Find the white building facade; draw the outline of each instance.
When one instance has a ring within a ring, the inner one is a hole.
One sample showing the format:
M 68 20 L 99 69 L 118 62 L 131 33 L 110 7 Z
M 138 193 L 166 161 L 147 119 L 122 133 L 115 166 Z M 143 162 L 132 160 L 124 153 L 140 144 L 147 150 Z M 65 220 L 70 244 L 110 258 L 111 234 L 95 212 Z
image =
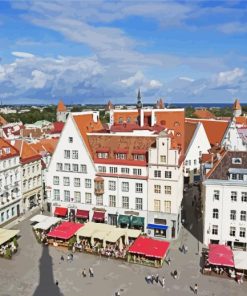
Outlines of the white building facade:
M 242 248 L 246 250 L 247 246 L 247 173 L 247 152 L 239 152 L 227 151 L 222 157 L 222 159 L 212 168 L 203 184 L 202 190 L 203 212 L 203 242 L 207 245 L 211 243 L 227 244 L 234 248 Z

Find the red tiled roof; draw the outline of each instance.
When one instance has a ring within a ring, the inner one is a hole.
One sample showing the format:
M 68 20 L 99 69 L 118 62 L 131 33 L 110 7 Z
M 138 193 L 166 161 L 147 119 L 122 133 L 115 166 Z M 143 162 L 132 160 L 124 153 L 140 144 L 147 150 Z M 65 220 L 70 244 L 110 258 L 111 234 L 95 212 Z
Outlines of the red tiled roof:
M 240 117 L 235 117 L 236 121 L 236 124 L 239 125 L 247 126 L 247 116 L 238 116 Z
M 197 118 L 206 119 L 214 119 L 215 117 L 215 115 L 213 113 L 206 109 L 197 109 L 194 113 L 195 116 L 197 116 Z
M 29 144 L 37 153 L 41 155 L 45 152 L 51 153 L 52 155 L 57 145 L 59 139 L 57 138 L 52 138 L 50 139 L 42 139 L 38 142 L 37 143 L 33 143 Z
M 19 152 L 20 154 L 20 159 L 22 163 L 26 163 L 41 159 L 41 156 L 33 149 L 31 145 L 27 143 L 23 140 L 12 140 L 11 143 Z
M 20 155 L 19 154 L 18 150 L 7 141 L 2 138 L 0 138 L 0 149 L 1 151 L 0 156 L 0 160 L 1 160 L 9 158 L 16 156 Z M 9 153 L 6 153 L 6 150 L 3 148 L 10 148 Z
M 57 112 L 66 112 L 67 110 L 62 100 L 60 100 L 57 107 Z
M 214 146 L 220 145 L 221 142 L 223 138 L 229 123 L 228 121 L 216 120 L 209 120 L 186 118 L 186 122 L 201 122 L 203 125 L 208 138 L 211 145 Z
M 193 137 L 198 124 L 199 123 L 189 122 L 185 122 L 185 152 L 186 152 L 190 144 Z
M 62 122 L 53 122 L 53 127 L 50 132 L 52 134 L 61 133 L 65 124 Z
M 7 124 L 8 123 L 0 114 L 0 126 Z

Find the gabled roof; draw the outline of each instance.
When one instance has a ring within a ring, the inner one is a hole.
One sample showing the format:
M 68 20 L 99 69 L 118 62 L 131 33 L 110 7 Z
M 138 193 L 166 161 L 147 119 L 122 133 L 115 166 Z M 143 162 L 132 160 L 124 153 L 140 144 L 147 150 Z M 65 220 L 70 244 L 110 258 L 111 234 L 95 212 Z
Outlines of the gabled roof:
M 67 110 L 67 109 L 64 104 L 62 100 L 60 100 L 57 107 L 57 112 L 66 112 Z
M 16 156 L 20 155 L 19 154 L 18 150 L 14 147 L 7 141 L 2 138 L 0 138 L 0 149 L 1 151 L 0 156 L 0 160 L 1 160 L 9 158 Z M 3 148 L 10 148 L 9 153 L 5 153 L 8 152 Z
M 8 123 L 0 114 L 0 126 L 7 124 Z
M 236 99 L 233 105 L 233 110 L 241 110 L 241 108 L 240 101 L 237 99 Z
M 215 115 L 213 113 L 206 109 L 199 109 L 195 110 L 194 114 L 197 118 L 204 119 L 214 119 L 215 117 Z
M 63 123 L 65 122 L 53 122 L 53 127 L 50 132 L 52 134 L 54 134 L 61 133 L 65 124 Z
M 32 146 L 23 140 L 10 140 L 11 144 L 19 151 L 21 163 L 26 163 L 41 159 L 41 157 L 32 147 Z
M 238 125 L 247 126 L 247 116 L 237 116 L 239 117 L 235 117 L 236 123 Z
M 203 125 L 211 146 L 217 146 L 221 143 L 229 124 L 229 122 L 227 121 L 220 120 L 216 120 L 198 119 L 186 118 L 186 122 L 201 122 Z
M 186 152 L 190 144 L 195 132 L 198 125 L 198 123 L 197 122 L 193 123 L 195 122 L 185 122 L 185 152 Z
M 230 168 L 242 169 L 246 169 L 247 167 L 247 152 L 245 151 L 226 151 L 222 154 L 224 155 L 219 155 L 219 157 L 218 161 L 214 164 L 213 168 L 209 171 L 207 175 L 206 174 L 207 179 L 209 179 L 228 180 L 229 176 L 229 172 L 228 172 Z M 233 158 L 241 158 L 241 163 L 239 164 L 234 164 L 232 161 Z
M 38 154 L 43 155 L 45 153 L 53 154 L 53 152 L 54 152 L 58 142 L 58 138 L 53 138 L 49 139 L 42 139 L 38 142 L 37 143 L 33 143 L 29 144 Z

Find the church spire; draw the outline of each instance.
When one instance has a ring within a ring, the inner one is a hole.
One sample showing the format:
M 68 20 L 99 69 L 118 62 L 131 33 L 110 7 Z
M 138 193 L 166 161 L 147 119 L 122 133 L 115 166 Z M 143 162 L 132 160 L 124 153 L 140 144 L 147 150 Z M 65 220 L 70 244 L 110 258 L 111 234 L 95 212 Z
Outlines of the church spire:
M 140 108 L 141 110 L 143 106 L 141 98 L 140 88 L 139 87 L 137 98 L 137 105 L 136 106 L 139 111 Z

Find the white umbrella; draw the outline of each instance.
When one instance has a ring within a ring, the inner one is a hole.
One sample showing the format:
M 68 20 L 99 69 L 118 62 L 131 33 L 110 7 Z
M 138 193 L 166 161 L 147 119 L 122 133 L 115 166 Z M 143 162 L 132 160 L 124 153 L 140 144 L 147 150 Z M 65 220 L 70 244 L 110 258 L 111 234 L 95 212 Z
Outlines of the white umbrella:
M 129 239 L 127 234 L 125 234 L 125 245 L 129 245 Z
M 107 241 L 103 240 L 103 248 L 106 248 L 106 242 Z
M 122 239 L 120 237 L 119 246 L 119 250 L 122 251 L 123 250 L 123 246 Z
M 91 245 L 93 248 L 94 244 L 94 239 L 92 235 L 91 240 Z

